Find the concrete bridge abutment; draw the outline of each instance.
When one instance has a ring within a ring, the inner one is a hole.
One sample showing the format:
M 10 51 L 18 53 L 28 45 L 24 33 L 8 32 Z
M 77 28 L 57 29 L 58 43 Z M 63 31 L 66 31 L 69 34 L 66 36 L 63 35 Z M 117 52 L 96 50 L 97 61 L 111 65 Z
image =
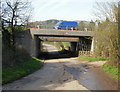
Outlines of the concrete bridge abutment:
M 32 39 L 32 42 L 31 47 L 32 45 L 31 52 L 32 56 L 37 57 L 39 56 L 41 47 L 41 42 L 38 36 L 34 36 Z
M 33 57 L 38 57 L 38 56 L 40 52 L 41 46 L 41 42 L 38 36 L 37 36 L 33 34 L 32 34 L 30 30 L 25 30 L 27 31 L 18 32 L 16 35 L 16 46 L 20 46 L 24 47 L 27 52 Z
M 71 47 L 70 45 L 70 51 L 75 52 L 77 47 L 77 42 L 72 42 L 70 43 Z
M 70 49 L 71 53 L 75 55 L 76 56 L 78 56 L 79 52 L 79 51 L 78 47 L 79 49 L 78 42 L 71 42 L 70 45 Z

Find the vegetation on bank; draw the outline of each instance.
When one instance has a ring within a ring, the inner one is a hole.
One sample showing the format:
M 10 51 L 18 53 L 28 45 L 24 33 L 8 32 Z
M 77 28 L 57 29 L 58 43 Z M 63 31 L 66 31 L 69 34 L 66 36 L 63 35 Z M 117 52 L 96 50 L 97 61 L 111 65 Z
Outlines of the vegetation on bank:
M 29 60 L 31 61 L 26 61 L 20 64 L 13 67 L 7 67 L 2 69 L 2 84 L 4 84 L 8 82 L 10 82 L 17 79 L 22 77 L 30 73 L 31 73 L 40 68 L 43 66 L 43 62 L 40 60 L 34 57 L 31 57 L 33 58 Z
M 68 50 L 69 50 L 70 44 L 70 42 L 62 42 L 62 44 L 63 44 L 65 49 Z
M 107 2 L 103 3 L 96 3 L 95 14 L 98 19 L 99 20 L 96 20 L 97 25 L 96 28 L 95 45 L 95 49 L 94 56 L 99 57 L 109 58 L 109 62 L 102 66 L 102 69 L 107 72 L 113 76 L 113 78 L 118 79 L 118 69 L 120 58 L 120 47 L 119 49 L 120 45 L 119 40 L 120 39 L 118 25 L 119 20 L 117 19 L 119 19 L 118 12 L 119 7 L 118 6 L 118 2 L 113 2 L 115 3 L 111 2 L 109 3 Z M 107 7 L 107 11 L 106 9 Z
M 31 57 L 31 56 L 27 51 L 25 47 L 21 44 L 17 44 L 17 39 L 19 35 L 18 36 L 19 31 L 20 33 L 27 29 L 30 17 L 32 13 L 31 12 L 32 8 L 31 7 L 31 3 L 29 2 L 24 2 L 20 0 L 15 0 L 11 1 L 6 1 L 1 3 L 4 5 L 1 19 L 2 37 L 2 80 L 3 84 L 14 80 L 22 77 L 23 76 L 32 72 L 43 66 L 43 63 L 39 60 L 37 58 Z M 8 10 L 7 11 L 7 12 L 4 11 Z M 0 35 L 1 37 L 1 32 Z M 18 15 L 19 13 L 19 17 Z M 23 16 L 24 15 L 26 16 Z
M 114 66 L 118 66 L 118 62 L 120 61 L 120 47 L 119 49 L 120 45 L 119 40 L 120 39 L 118 27 L 118 8 L 119 10 L 118 6 L 118 2 L 113 2 L 115 3 L 111 2 L 111 3 L 106 2 L 104 3 L 96 3 L 96 9 L 95 14 L 98 19 L 99 20 L 96 20 L 97 25 L 96 28 L 95 35 L 96 33 L 95 40 L 95 50 L 94 54 L 96 57 L 100 57 L 109 58 L 109 64 Z M 107 8 L 108 10 L 105 9 Z
M 49 44 L 54 46 L 59 50 L 57 51 L 68 50 L 70 46 L 70 42 L 44 42 L 45 44 Z M 42 44 L 43 44 L 43 43 L 42 42 Z
M 118 71 L 118 67 L 117 66 L 113 66 L 107 63 L 105 64 L 101 67 L 105 72 L 106 72 L 112 76 L 114 78 L 118 80 L 119 72 Z M 119 78 L 119 80 L 120 80 L 120 79 Z
M 101 58 L 89 57 L 79 56 L 81 57 L 77 57 L 81 60 L 83 60 L 91 62 L 94 61 L 105 61 L 109 59 Z

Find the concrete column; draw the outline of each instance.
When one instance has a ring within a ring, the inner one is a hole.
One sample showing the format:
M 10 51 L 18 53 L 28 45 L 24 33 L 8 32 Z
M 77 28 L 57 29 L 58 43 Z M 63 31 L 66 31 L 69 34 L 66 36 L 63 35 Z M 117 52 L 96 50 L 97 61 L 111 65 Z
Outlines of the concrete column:
M 92 53 L 94 50 L 94 38 L 92 38 L 91 49 Z
M 78 44 L 79 47 L 78 47 L 80 51 L 83 51 L 83 39 L 81 38 L 79 38 L 79 44 L 78 42 L 79 46 Z
M 74 52 L 75 51 L 76 51 L 77 42 L 71 42 L 70 50 Z
M 79 42 L 78 40 L 76 47 L 76 56 L 80 55 L 79 54 Z
M 80 51 L 81 49 L 82 45 L 81 47 L 81 41 L 79 37 L 78 48 Z
M 71 51 L 71 55 L 74 56 L 78 56 L 78 47 L 77 42 L 71 42 L 70 51 Z
M 31 48 L 32 46 L 31 51 L 32 56 L 37 57 L 38 57 L 38 56 L 40 52 L 40 38 L 39 40 L 38 36 L 34 36 L 34 38 L 32 39 L 32 43 L 31 46 L 32 44 Z

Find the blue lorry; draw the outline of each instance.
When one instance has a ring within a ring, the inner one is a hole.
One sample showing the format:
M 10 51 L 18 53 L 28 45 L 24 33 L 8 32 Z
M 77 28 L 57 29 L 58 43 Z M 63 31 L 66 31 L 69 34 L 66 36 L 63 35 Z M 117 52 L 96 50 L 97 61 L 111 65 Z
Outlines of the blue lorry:
M 77 30 L 78 26 L 78 23 L 73 21 L 61 21 L 59 22 L 52 28 L 56 29 L 69 30 Z

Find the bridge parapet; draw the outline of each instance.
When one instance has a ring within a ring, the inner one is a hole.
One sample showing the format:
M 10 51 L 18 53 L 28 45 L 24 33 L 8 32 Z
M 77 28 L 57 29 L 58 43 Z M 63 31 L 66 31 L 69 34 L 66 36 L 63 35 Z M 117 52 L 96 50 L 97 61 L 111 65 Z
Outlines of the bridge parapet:
M 44 30 L 42 29 L 46 30 L 44 29 L 48 30 L 46 29 L 52 30 L 56 30 L 52 28 L 55 26 L 54 24 L 50 25 L 51 24 L 45 25 L 37 24 L 39 25 L 29 25 L 28 27 L 31 29 L 40 29 Z M 85 28 L 81 30 L 79 28 L 79 26 L 76 30 L 70 29 L 69 30 L 78 31 L 93 31 L 95 30 L 91 30 L 87 28 Z M 69 27 L 65 27 L 66 31 L 68 28 Z M 61 30 L 60 28 L 59 30 Z
M 67 37 L 74 37 L 87 36 L 91 36 L 91 37 L 95 36 L 94 32 L 90 31 L 75 31 L 65 30 L 59 31 L 61 30 L 50 30 L 36 29 L 30 29 L 30 30 L 32 34 L 32 35 L 45 36 L 54 36 Z

